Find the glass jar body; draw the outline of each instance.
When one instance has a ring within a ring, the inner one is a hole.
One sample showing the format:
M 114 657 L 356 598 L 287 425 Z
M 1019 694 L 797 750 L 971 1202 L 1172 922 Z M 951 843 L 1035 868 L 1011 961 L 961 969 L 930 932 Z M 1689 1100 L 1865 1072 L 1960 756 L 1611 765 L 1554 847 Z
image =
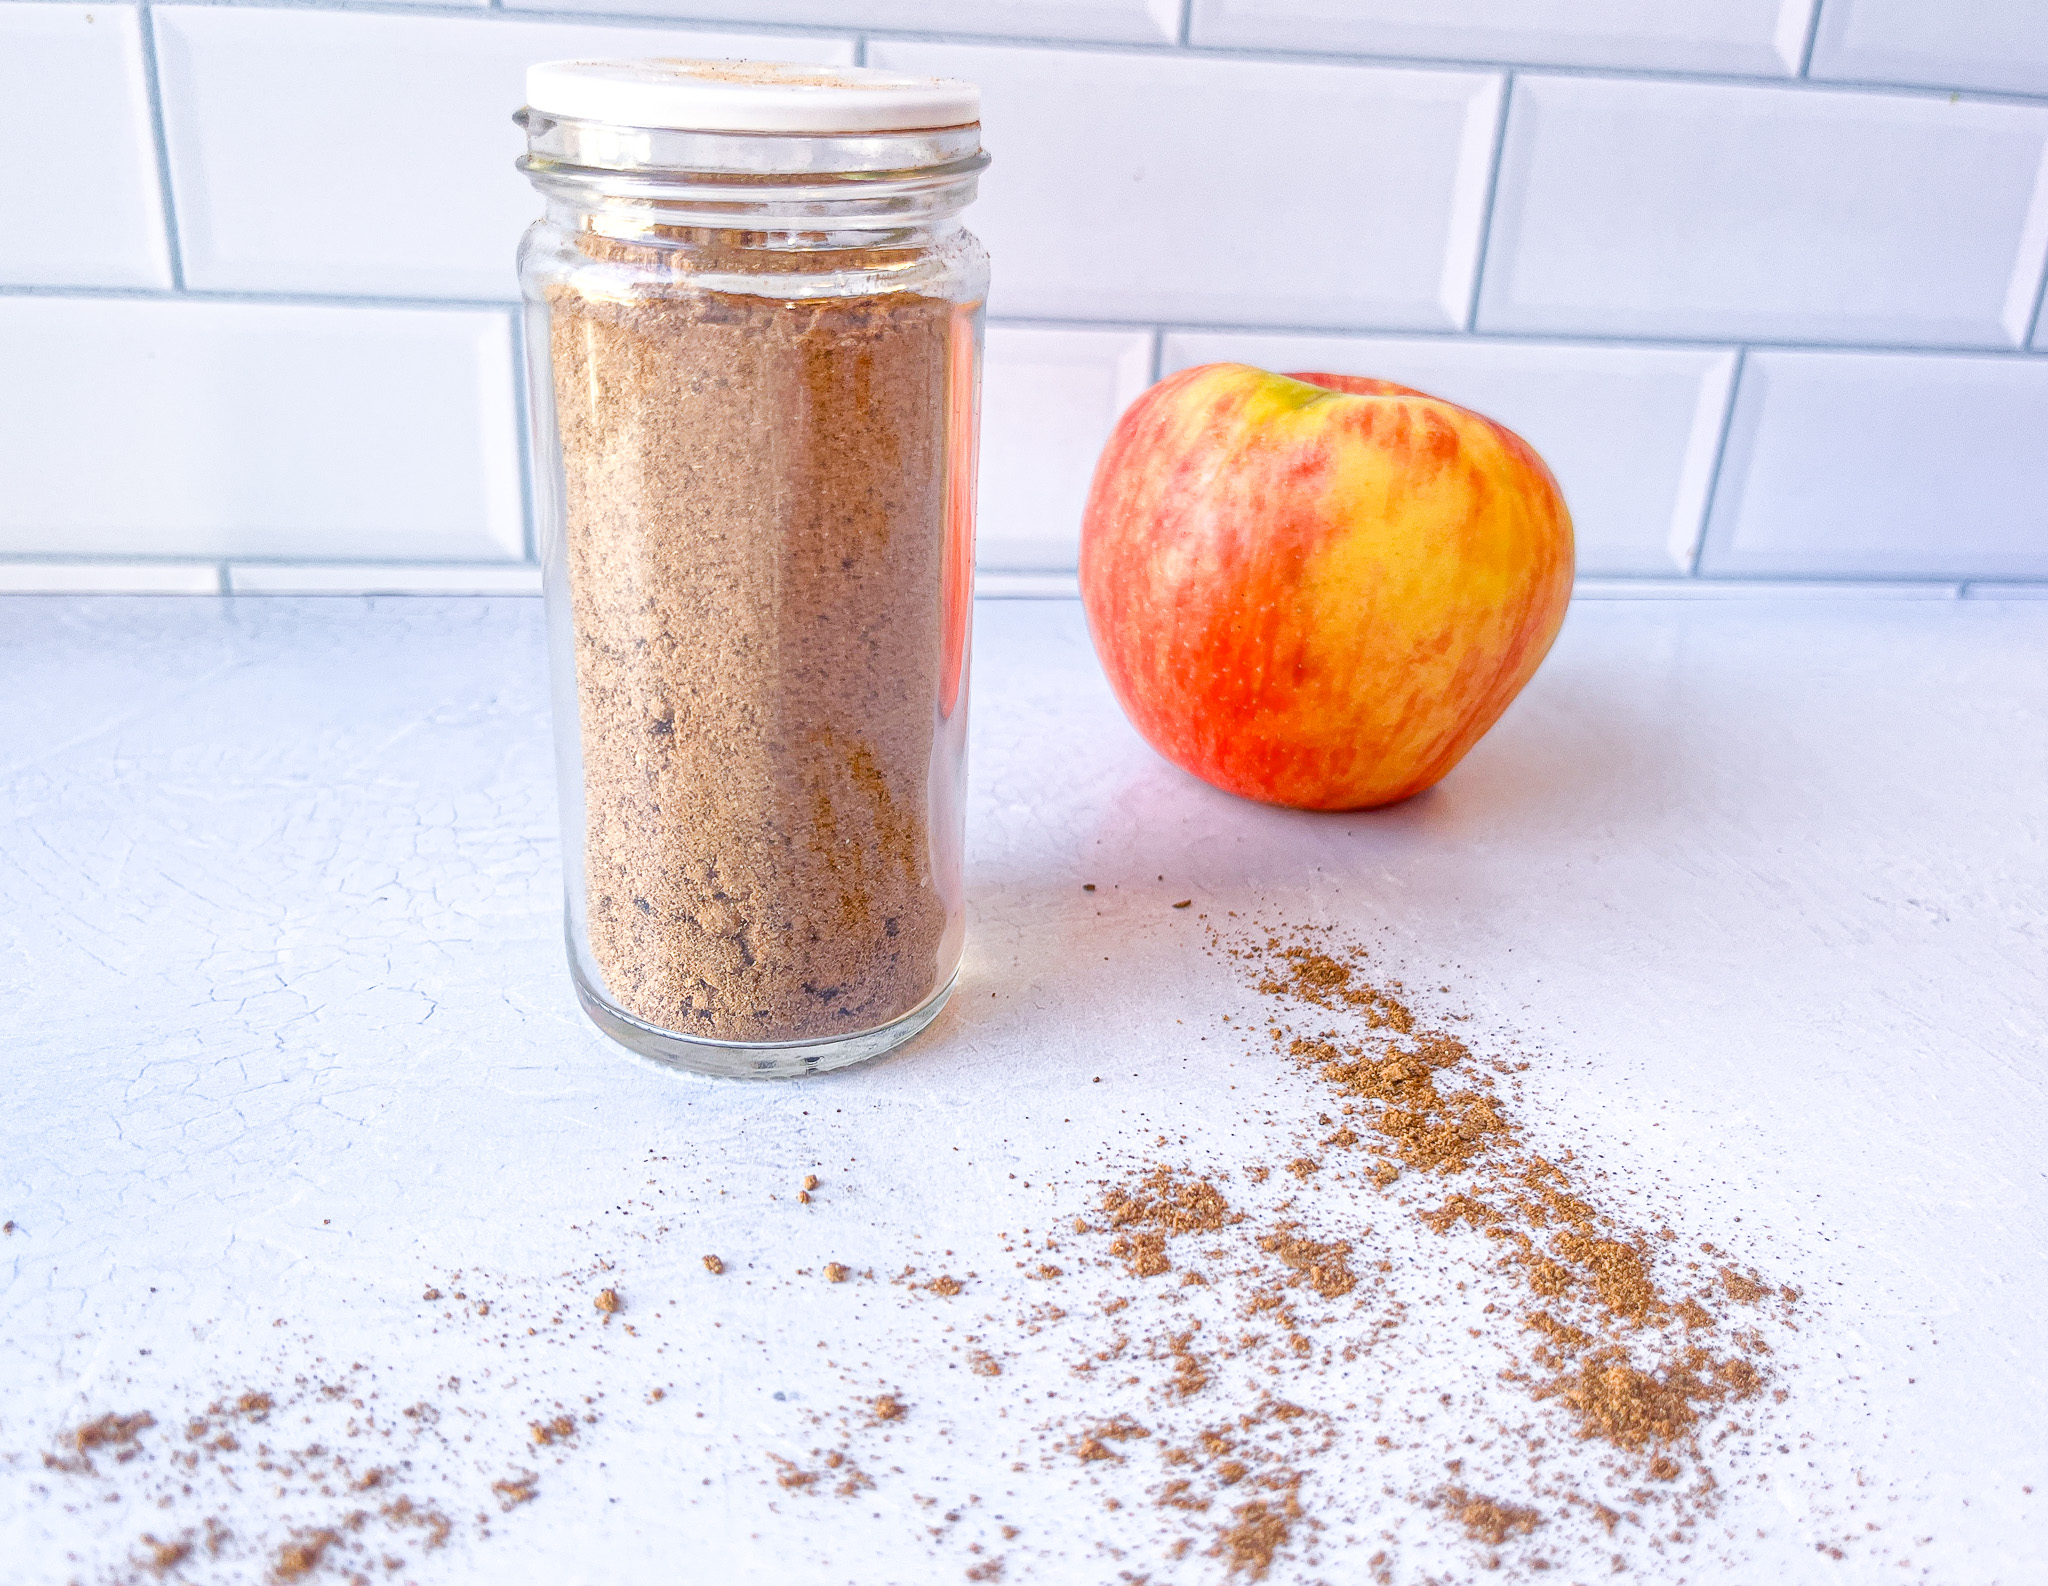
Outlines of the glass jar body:
M 748 189 L 736 207 L 641 171 L 629 198 L 559 176 L 521 254 L 530 409 L 556 718 L 569 960 L 581 1003 L 600 1028 L 643 1057 L 704 1073 L 775 1077 L 834 1068 L 888 1051 L 935 1018 L 949 994 L 965 939 L 961 857 L 984 253 L 943 207 L 920 199 L 883 216 L 833 213 L 833 179 L 807 175 L 803 199 Z

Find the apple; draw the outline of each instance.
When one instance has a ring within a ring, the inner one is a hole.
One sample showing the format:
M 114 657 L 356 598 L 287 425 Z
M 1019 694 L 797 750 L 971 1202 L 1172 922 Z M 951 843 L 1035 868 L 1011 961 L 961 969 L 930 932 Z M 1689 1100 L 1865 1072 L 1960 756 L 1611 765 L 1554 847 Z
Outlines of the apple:
M 1238 363 L 1185 369 L 1152 387 L 1121 418 L 1100 459 L 1083 519 L 1079 583 L 1093 641 L 1117 698 L 1141 735 L 1168 760 L 1217 787 L 1254 800 L 1307 809 L 1361 809 L 1405 799 L 1439 782 L 1495 722 L 1542 662 L 1562 622 L 1574 575 L 1571 520 L 1557 483 L 1537 453 L 1507 428 L 1459 406 L 1389 382 L 1322 373 L 1275 374 Z

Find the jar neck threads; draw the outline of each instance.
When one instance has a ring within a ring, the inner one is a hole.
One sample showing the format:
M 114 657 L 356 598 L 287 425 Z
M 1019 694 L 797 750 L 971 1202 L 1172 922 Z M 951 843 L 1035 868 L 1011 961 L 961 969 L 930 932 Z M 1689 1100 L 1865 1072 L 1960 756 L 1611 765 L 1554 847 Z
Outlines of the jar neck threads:
M 902 246 L 942 235 L 975 196 L 979 173 L 989 161 L 979 146 L 979 125 L 883 134 L 732 134 L 631 128 L 522 111 L 515 117 L 529 134 L 529 152 L 517 163 L 548 201 L 551 219 L 569 228 L 664 245 L 665 241 L 719 230 L 750 234 L 750 246 L 812 248 L 877 245 L 879 232 Z

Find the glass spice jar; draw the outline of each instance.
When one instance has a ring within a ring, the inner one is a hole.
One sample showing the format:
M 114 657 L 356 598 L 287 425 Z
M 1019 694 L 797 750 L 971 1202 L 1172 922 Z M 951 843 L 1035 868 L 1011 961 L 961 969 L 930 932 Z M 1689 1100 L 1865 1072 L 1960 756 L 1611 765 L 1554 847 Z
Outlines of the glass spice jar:
M 987 255 L 958 221 L 984 165 L 973 85 L 862 69 L 660 59 L 544 63 L 528 72 L 524 170 L 547 202 L 521 249 L 529 401 L 558 741 L 569 961 L 581 1003 L 598 1026 L 636 1053 L 676 1067 L 720 1075 L 784 1076 L 830 1069 L 886 1052 L 929 1024 L 949 996 L 964 942 L 963 803 L 981 332 Z

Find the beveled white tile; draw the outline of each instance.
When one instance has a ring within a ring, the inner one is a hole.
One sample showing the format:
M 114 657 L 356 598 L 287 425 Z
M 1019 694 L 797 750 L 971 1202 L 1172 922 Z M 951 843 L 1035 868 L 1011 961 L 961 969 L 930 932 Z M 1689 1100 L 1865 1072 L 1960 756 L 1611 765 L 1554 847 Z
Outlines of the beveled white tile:
M 1180 0 L 741 0 L 721 6 L 700 0 L 504 0 L 508 8 L 705 19 L 750 24 L 808 24 L 853 29 L 892 29 L 1115 42 L 1171 42 L 1178 34 Z
M 984 377 L 977 562 L 983 568 L 1016 571 L 1061 571 L 1077 567 L 1079 523 L 1100 451 L 1121 413 L 1150 383 L 1151 333 L 994 326 L 988 330 Z
M 35 381 L 0 380 L 0 552 L 204 557 L 519 558 L 524 546 L 509 319 L 501 310 L 391 309 L 84 298 L 0 297 L 0 367 L 39 371 Z
M 1925 0 L 1824 0 L 1809 72 L 1816 79 L 1841 79 L 2048 95 L 2048 7 L 2035 0 L 1968 0 L 1964 3 L 1935 4 Z
M 967 77 L 983 86 L 985 140 L 995 159 L 966 222 L 988 242 L 995 261 L 991 309 L 1012 316 L 1099 320 L 1155 319 L 1427 329 L 1460 326 L 1466 313 L 1492 156 L 1501 79 L 1492 74 L 1297 64 L 1178 56 L 872 41 L 868 60 L 900 70 Z
M 540 595 L 541 569 L 531 562 L 451 564 L 421 563 L 360 564 L 356 563 L 231 563 L 227 569 L 229 591 L 235 594 L 312 595 Z
M 1491 61 L 1515 64 L 1600 66 L 1797 76 L 1815 0 L 1515 0 L 1193 0 L 1191 38 L 1194 43 Z
M 1967 583 L 1962 590 L 1963 598 L 1997 600 L 2048 600 L 2048 582 L 2008 582 L 1986 581 Z
M 1162 367 L 1168 371 L 1206 362 L 1241 361 L 1281 372 L 1314 371 L 1366 375 L 1416 387 L 1492 417 L 1526 439 L 1552 467 L 1573 514 L 1579 571 L 1587 575 L 1672 573 L 1690 568 L 1725 418 L 1735 353 L 1724 349 L 1574 345 L 1450 338 L 1314 337 L 1188 333 L 1166 338 Z
M 2048 238 L 2048 108 L 1871 93 L 1530 76 L 1516 79 L 1477 319 L 1482 330 L 2016 347 L 2025 341 Z
M 140 562 L 44 560 L 0 562 L 0 594 L 157 594 L 212 595 L 221 593 L 221 569 L 211 562 Z
M 1689 578 L 1594 578 L 1575 581 L 1573 600 L 1794 600 L 1840 602 L 1845 601 L 1937 601 L 1958 599 L 1962 587 L 1953 582 L 1923 581 L 1850 581 L 1834 579 Z
M 517 295 L 514 256 L 522 232 L 539 213 L 538 197 L 513 165 L 525 144 L 509 118 L 523 103 L 523 69 L 534 61 L 579 56 L 755 56 L 811 62 L 848 62 L 853 52 L 848 40 L 544 22 L 495 16 L 470 18 L 201 5 L 155 7 L 161 81 L 177 211 L 189 285 L 211 289 L 509 300 Z
M 2010 357 L 1751 351 L 1742 372 L 1701 563 L 1703 573 L 1824 576 L 2039 578 L 2048 570 L 2048 360 Z
M 9 155 L 5 199 L 10 218 L 0 225 L 0 283 L 60 286 L 169 287 L 172 282 L 137 14 L 132 5 L 0 4 L 0 108 L 5 112 Z
M 1078 572 L 1016 572 L 977 570 L 974 586 L 976 599 L 1079 599 Z

